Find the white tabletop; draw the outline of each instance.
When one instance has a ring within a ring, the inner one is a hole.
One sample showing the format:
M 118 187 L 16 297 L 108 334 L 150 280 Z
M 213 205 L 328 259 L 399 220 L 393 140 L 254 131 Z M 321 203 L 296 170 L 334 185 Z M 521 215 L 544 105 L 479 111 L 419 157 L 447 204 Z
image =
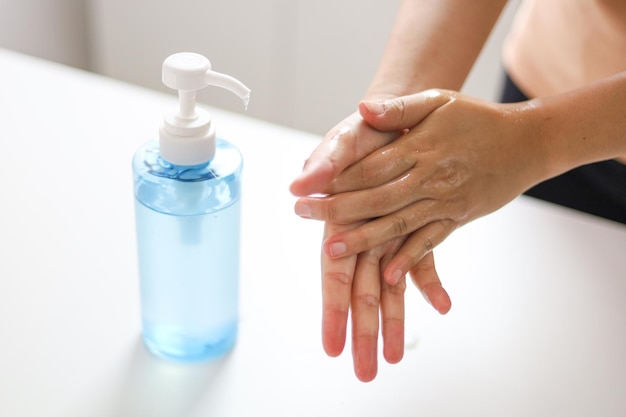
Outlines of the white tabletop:
M 287 186 L 319 138 L 238 115 L 213 110 L 219 134 L 241 147 L 245 159 L 243 214 L 240 336 L 235 351 L 220 360 L 194 365 L 184 365 L 157 360 L 141 344 L 130 160 L 137 146 L 155 137 L 163 113 L 176 103 L 174 98 L 83 72 L 0 50 L 0 335 L 0 416 L 343 416 L 626 416 L 626 230 L 624 226 L 522 197 L 496 213 L 460 229 L 435 251 L 439 272 L 453 300 L 453 309 L 446 317 L 433 313 L 414 289 L 407 294 L 407 353 L 398 365 L 381 364 L 377 380 L 364 385 L 353 376 L 349 345 L 341 358 L 326 358 L 320 343 L 320 290 L 318 258 L 321 224 L 296 218 Z

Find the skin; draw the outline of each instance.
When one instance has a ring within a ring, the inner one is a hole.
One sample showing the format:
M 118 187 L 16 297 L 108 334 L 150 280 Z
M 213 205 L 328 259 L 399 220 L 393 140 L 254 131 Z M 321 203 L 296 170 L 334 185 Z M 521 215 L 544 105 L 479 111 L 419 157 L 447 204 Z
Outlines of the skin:
M 322 342 L 326 353 L 333 357 L 340 355 L 344 349 L 347 335 L 346 330 L 350 309 L 352 310 L 352 351 L 355 373 L 359 379 L 365 382 L 370 381 L 377 375 L 378 334 L 380 329 L 384 340 L 383 355 L 388 363 L 397 363 L 402 359 L 404 350 L 404 292 L 406 285 L 404 276 L 393 287 L 382 280 L 381 270 L 404 242 L 405 238 L 399 238 L 361 254 L 343 257 L 339 259 L 329 257 L 325 252 L 321 253 L 323 310 L 322 317 Z M 364 123 L 359 114 L 352 114 L 329 132 L 306 164 L 301 175 L 292 183 L 291 190 L 296 196 L 323 192 L 337 173 L 399 137 L 397 132 L 381 132 Z M 410 272 L 411 279 L 422 291 L 427 300 L 434 299 L 433 306 L 444 315 L 451 307 L 450 299 L 442 286 L 436 271 L 432 254 L 428 254 Z M 331 235 L 358 227 L 362 222 L 342 225 L 326 222 L 324 232 L 324 239 Z M 382 319 L 379 324 L 379 312 Z
M 398 97 L 435 87 L 455 90 L 460 89 L 507 0 L 476 0 L 472 2 L 453 0 L 424 1 L 420 0 L 404 0 L 400 6 L 395 23 L 379 67 L 364 97 L 369 100 L 380 100 Z M 395 363 L 401 360 L 404 348 L 404 276 L 391 286 L 383 279 L 382 272 L 407 239 L 401 237 L 360 253 L 339 258 L 329 256 L 325 250 L 321 254 L 321 266 L 323 305 L 322 322 L 322 340 L 325 351 L 332 357 L 342 353 L 346 339 L 346 328 L 348 317 L 352 318 L 352 350 L 355 374 L 362 381 L 371 381 L 377 374 L 378 329 L 381 328 L 384 343 L 382 351 L 386 361 Z M 397 131 L 381 132 L 364 121 L 357 111 L 340 122 L 328 132 L 305 164 L 303 171 L 291 184 L 290 191 L 297 196 L 305 196 L 328 191 L 330 183 L 349 166 L 402 135 Z M 433 253 L 428 253 L 409 270 L 411 279 L 437 311 L 443 315 L 451 308 L 450 298 L 442 286 L 435 267 Z M 325 222 L 324 239 L 341 232 L 357 228 L 362 223 L 344 224 Z
M 296 213 L 306 213 L 306 217 L 338 224 L 350 224 L 370 220 L 351 230 L 331 235 L 323 243 L 324 252 L 332 259 L 366 251 L 395 238 L 410 235 L 387 266 L 384 279 L 393 286 L 396 268 L 403 275 L 455 229 L 477 218 L 495 211 L 535 184 L 581 165 L 618 157 L 626 152 L 626 141 L 623 136 L 626 125 L 622 110 L 626 104 L 626 71 L 617 75 L 564 94 L 512 104 L 498 104 L 476 99 L 451 91 L 430 91 L 383 102 L 361 103 L 361 113 L 365 121 L 383 131 L 409 130 L 402 136 L 352 165 L 333 180 L 328 188 L 329 197 L 320 198 L 302 197 L 296 204 Z
M 405 0 L 401 8 L 381 64 L 357 113 L 351 115 L 332 129 L 313 152 L 300 175 L 292 183 L 290 192 L 300 197 L 294 209 L 299 216 L 326 221 L 321 255 L 323 304 L 322 337 L 325 350 L 331 357 L 341 354 L 345 345 L 347 317 L 352 318 L 352 352 L 356 377 L 370 382 L 377 373 L 378 331 L 382 328 L 384 358 L 392 364 L 402 359 L 404 339 L 404 293 L 407 273 L 437 311 L 444 314 L 451 308 L 450 298 L 443 288 L 435 268 L 432 250 L 458 227 L 498 209 L 531 186 L 580 165 L 626 155 L 626 146 L 622 132 L 626 131 L 626 75 L 622 73 L 567 93 L 506 105 L 479 100 L 454 92 L 459 89 L 506 1 L 490 0 L 463 2 L 456 0 L 425 1 Z
M 329 180 L 320 191 L 329 194 L 323 197 L 302 197 L 296 202 L 295 212 L 303 217 L 327 221 L 322 254 L 322 273 L 324 301 L 323 335 L 326 351 L 332 356 L 339 354 L 343 347 L 348 306 L 352 307 L 354 372 L 364 381 L 375 378 L 379 309 L 383 324 L 384 356 L 388 362 L 395 363 L 402 358 L 405 274 L 409 273 L 435 309 L 442 313 L 449 311 L 450 301 L 435 271 L 431 250 L 455 229 L 479 217 L 495 211 L 533 185 L 580 165 L 613 158 L 626 153 L 626 142 L 623 137 L 626 125 L 622 110 L 626 105 L 626 72 L 568 93 L 512 104 L 496 104 L 446 90 L 432 90 L 394 99 L 362 102 L 359 109 L 364 122 L 375 129 L 379 135 L 368 145 L 381 147 L 363 157 L 369 148 L 344 132 L 336 140 L 345 139 L 355 161 Z

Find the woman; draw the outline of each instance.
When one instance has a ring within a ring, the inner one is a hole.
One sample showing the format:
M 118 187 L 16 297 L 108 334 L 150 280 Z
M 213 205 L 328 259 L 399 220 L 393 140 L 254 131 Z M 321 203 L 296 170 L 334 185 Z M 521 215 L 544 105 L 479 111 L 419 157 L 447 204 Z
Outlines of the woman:
M 357 112 L 333 127 L 309 159 L 301 175 L 292 183 L 291 191 L 300 197 L 323 192 L 327 197 L 301 197 L 296 204 L 297 215 L 326 221 L 322 258 L 323 306 L 323 343 L 328 355 L 339 355 L 345 343 L 348 309 L 352 310 L 352 335 L 355 372 L 362 381 L 372 380 L 376 374 L 376 353 L 380 310 L 385 359 L 393 363 L 402 359 L 405 274 L 409 273 L 428 301 L 442 314 L 450 309 L 450 301 L 435 271 L 432 250 L 456 228 L 500 208 L 523 192 L 626 223 L 626 96 L 626 2 L 618 0 L 524 0 L 505 44 L 504 63 L 509 76 L 504 99 L 515 103 L 497 104 L 457 94 L 506 2 L 502 0 L 444 0 L 434 1 L 404 0 L 401 6 L 380 66 Z

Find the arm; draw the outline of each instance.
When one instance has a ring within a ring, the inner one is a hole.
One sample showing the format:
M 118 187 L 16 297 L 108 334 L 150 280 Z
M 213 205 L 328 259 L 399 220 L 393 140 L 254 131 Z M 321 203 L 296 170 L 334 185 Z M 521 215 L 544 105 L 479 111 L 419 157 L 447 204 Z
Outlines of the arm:
M 403 96 L 431 88 L 438 88 L 456 90 L 460 89 L 486 41 L 505 5 L 507 0 L 476 0 L 472 1 L 442 0 L 419 1 L 415 0 L 404 0 L 401 4 L 395 23 L 378 69 L 366 94 L 366 98 L 389 97 Z
M 581 165 L 626 156 L 626 71 L 607 78 L 570 92 L 548 97 L 540 98 L 529 101 L 524 113 L 528 125 L 532 128 L 538 143 L 543 144 L 544 171 L 542 180 L 551 178 Z
M 571 92 L 514 104 L 496 104 L 448 91 L 435 90 L 379 103 L 364 103 L 360 110 L 366 122 L 381 130 L 411 129 L 404 136 L 353 165 L 335 180 L 330 190 L 334 195 L 321 199 L 302 198 L 296 203 L 309 205 L 310 217 L 341 224 L 376 218 L 348 232 L 329 237 L 324 244 L 325 253 L 333 258 L 357 253 L 399 236 L 410 235 L 405 244 L 388 264 L 384 277 L 393 285 L 393 271 L 406 272 L 427 253 L 458 227 L 498 209 L 535 184 L 581 165 L 626 155 L 626 71 Z M 338 243 L 346 250 L 338 254 L 334 249 Z

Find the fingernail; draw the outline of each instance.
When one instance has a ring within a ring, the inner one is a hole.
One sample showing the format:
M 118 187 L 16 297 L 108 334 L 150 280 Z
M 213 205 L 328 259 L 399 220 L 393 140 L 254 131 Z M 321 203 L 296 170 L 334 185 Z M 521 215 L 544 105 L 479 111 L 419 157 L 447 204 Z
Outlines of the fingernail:
M 341 242 L 336 242 L 329 245 L 328 246 L 328 251 L 329 255 L 333 257 L 342 255 L 343 254 L 347 251 L 347 246 L 345 243 Z
M 294 210 L 296 214 L 297 215 L 304 218 L 311 218 L 311 209 L 309 205 L 303 202 L 298 201 L 295 205 Z
M 316 163 L 316 161 L 315 160 L 307 159 L 304 163 L 301 171 L 300 176 L 304 176 L 305 175 L 310 171 L 311 171 L 314 166 Z
M 404 275 L 402 270 L 398 269 L 392 273 L 390 278 L 391 282 L 391 285 L 395 285 L 400 281 L 403 276 Z
M 307 158 L 303 163 L 302 170 L 304 170 L 309 162 L 310 158 Z
M 387 108 L 387 107 L 384 102 L 364 102 L 365 106 L 367 107 L 370 112 L 376 115 L 381 115 L 385 113 Z

